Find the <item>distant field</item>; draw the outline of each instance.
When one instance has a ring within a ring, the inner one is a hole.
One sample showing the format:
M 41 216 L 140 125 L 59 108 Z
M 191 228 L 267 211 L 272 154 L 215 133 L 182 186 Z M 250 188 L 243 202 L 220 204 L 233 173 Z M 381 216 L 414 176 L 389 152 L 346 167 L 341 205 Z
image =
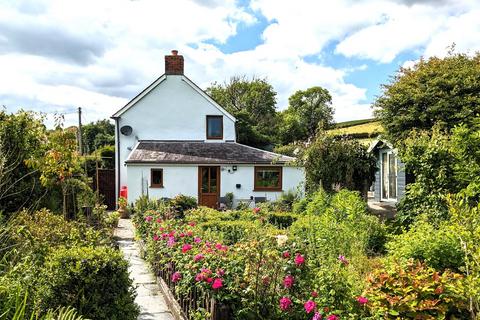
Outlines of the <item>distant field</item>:
M 377 136 L 383 132 L 383 128 L 380 123 L 374 119 L 366 119 L 364 120 L 358 120 L 338 123 L 335 128 L 328 131 L 331 135 L 337 136 L 344 135 L 349 136 L 363 144 L 367 145 L 371 143 Z
M 335 128 L 342 128 L 354 126 L 368 123 L 373 122 L 379 122 L 374 118 L 370 118 L 372 119 L 366 119 L 349 121 L 337 123 L 335 124 Z

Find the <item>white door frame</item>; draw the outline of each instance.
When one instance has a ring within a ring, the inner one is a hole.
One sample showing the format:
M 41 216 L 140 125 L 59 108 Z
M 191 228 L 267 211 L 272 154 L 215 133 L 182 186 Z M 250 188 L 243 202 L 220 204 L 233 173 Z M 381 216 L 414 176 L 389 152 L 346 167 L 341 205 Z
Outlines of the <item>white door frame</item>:
M 389 151 L 381 151 L 380 154 L 380 197 L 381 201 L 390 201 L 395 202 L 397 201 L 398 193 L 398 181 L 396 181 L 395 185 L 397 189 L 395 193 L 397 197 L 393 198 L 390 197 L 390 176 L 390 156 L 393 154 L 395 157 L 395 177 L 399 176 L 398 175 L 398 170 L 397 155 L 391 150 L 387 150 Z M 387 198 L 383 198 L 384 190 L 384 175 L 383 156 L 385 153 L 387 157 L 386 160 L 387 165 L 386 166 L 388 173 L 387 175 L 388 179 L 386 186 L 387 190 L 386 191 Z

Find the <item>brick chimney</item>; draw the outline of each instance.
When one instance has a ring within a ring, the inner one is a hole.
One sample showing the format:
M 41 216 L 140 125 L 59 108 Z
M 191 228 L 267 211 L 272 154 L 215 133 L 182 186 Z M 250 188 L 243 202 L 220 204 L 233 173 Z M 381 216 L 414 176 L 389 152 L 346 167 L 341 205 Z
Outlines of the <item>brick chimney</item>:
M 182 55 L 178 55 L 178 51 L 176 50 L 172 50 L 170 55 L 166 55 L 165 58 L 165 74 L 168 75 L 183 75 L 184 73 L 184 59 Z

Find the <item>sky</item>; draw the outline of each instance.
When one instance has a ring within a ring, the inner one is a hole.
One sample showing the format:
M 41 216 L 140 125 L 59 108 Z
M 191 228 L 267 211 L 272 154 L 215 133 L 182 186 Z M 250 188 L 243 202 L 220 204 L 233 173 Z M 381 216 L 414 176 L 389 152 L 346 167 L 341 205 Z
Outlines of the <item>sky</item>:
M 332 96 L 336 122 L 373 117 L 371 105 L 381 93 L 381 84 L 386 84 L 401 66 L 410 66 L 421 57 L 445 56 L 454 42 L 456 52 L 472 54 L 480 49 L 480 0 L 209 0 L 81 0 L 0 0 L 0 103 L 11 113 L 21 108 L 46 113 L 49 125 L 55 113 L 65 113 L 65 125 L 77 122 L 76 108 L 83 107 L 82 121 L 86 123 L 109 117 L 164 72 L 164 56 L 174 48 L 185 57 L 185 74 L 204 89 L 214 82 L 223 83 L 236 75 L 265 78 L 277 91 L 277 107 L 280 111 L 288 106 L 288 97 L 296 91 L 318 86 L 328 89 Z

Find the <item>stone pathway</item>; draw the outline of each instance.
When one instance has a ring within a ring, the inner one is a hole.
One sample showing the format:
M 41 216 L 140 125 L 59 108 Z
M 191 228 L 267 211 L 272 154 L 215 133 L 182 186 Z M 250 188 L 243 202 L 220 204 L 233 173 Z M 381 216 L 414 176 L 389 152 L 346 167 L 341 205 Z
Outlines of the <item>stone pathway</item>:
M 120 219 L 118 227 L 115 231 L 115 235 L 121 251 L 130 264 L 129 268 L 130 276 L 133 280 L 134 284 L 137 288 L 137 296 L 135 301 L 140 307 L 141 313 L 137 320 L 174 320 L 174 318 L 169 310 L 165 301 L 160 291 L 153 275 L 150 271 L 145 261 L 140 256 L 140 250 L 138 245 L 134 240 L 134 228 L 130 219 Z

